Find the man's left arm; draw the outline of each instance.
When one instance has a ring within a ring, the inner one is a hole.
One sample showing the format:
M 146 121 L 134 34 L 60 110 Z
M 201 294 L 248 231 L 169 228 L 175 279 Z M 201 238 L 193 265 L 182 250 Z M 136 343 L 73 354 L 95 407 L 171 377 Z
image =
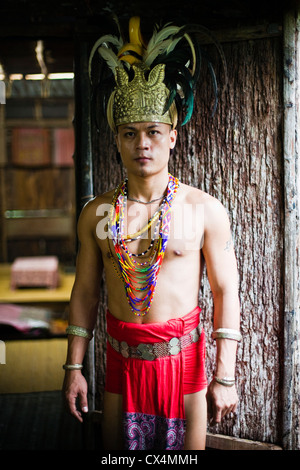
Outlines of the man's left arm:
M 214 331 L 222 329 L 239 331 L 240 323 L 240 311 L 238 291 L 238 277 L 236 260 L 231 233 L 229 219 L 225 209 L 219 202 L 212 198 L 205 205 L 204 236 L 204 242 L 202 250 L 205 259 L 208 278 L 213 295 L 214 309 Z M 209 418 L 215 423 L 219 423 L 224 416 L 232 412 L 236 411 L 238 400 L 235 384 L 232 386 L 232 380 L 235 376 L 237 341 L 233 339 L 216 339 L 217 352 L 214 378 L 209 386 L 207 397 Z

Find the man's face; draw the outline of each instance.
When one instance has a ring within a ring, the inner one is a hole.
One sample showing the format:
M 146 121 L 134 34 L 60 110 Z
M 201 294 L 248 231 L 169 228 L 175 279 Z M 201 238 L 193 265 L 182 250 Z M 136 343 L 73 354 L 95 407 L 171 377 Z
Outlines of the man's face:
M 174 148 L 176 143 L 177 131 L 171 129 L 170 125 L 161 123 L 145 122 L 132 123 L 119 126 L 116 138 L 117 146 L 122 158 L 123 163 L 129 173 L 141 176 L 149 176 L 157 173 L 168 166 L 170 150 Z

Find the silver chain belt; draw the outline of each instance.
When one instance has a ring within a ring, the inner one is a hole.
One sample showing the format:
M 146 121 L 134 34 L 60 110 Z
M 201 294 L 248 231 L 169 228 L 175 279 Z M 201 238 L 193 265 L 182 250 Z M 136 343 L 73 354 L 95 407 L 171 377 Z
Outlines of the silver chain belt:
M 198 341 L 201 332 L 200 324 L 189 333 L 178 338 L 174 337 L 167 342 L 145 343 L 141 343 L 137 346 L 130 346 L 124 341 L 120 342 L 108 334 L 108 340 L 113 349 L 126 358 L 133 358 L 151 361 L 158 358 L 179 354 L 184 349 L 188 346 Z

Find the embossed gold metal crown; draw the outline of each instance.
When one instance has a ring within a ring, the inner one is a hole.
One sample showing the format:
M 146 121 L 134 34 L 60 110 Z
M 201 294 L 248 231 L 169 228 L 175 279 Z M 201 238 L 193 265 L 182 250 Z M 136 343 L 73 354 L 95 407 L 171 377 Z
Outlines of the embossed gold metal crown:
M 109 124 L 112 129 L 118 126 L 126 123 L 141 122 L 159 122 L 169 124 L 176 128 L 177 118 L 177 112 L 174 104 L 165 112 L 166 104 L 169 98 L 169 91 L 164 83 L 165 71 L 165 64 L 157 64 L 149 73 L 148 78 L 146 78 L 147 72 L 146 66 L 142 63 L 137 63 L 132 65 L 134 73 L 134 77 L 130 82 L 127 72 L 120 67 L 116 68 L 116 87 L 110 98 L 108 105 L 107 114 Z

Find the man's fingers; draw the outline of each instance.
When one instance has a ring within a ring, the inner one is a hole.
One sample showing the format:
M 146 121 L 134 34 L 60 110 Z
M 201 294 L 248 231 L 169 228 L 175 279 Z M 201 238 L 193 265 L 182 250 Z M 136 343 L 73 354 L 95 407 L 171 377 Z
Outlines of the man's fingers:
M 87 413 L 88 411 L 88 406 L 87 399 L 86 395 L 82 395 L 80 399 L 80 407 L 83 413 Z
M 72 415 L 81 422 L 83 422 L 82 413 L 88 413 L 87 392 L 87 385 L 85 379 L 80 375 L 72 375 L 68 374 L 70 375 L 66 375 L 63 387 L 66 405 Z
M 222 418 L 222 410 L 215 410 L 214 417 L 214 423 L 220 423 Z
M 232 417 L 232 413 L 236 413 L 238 404 L 238 399 L 237 394 L 235 388 L 228 389 L 212 381 L 208 389 L 207 400 L 207 405 L 208 417 L 211 424 L 216 424 L 221 423 L 222 419 L 226 416 Z
M 66 393 L 66 402 L 70 412 L 73 416 L 81 422 L 83 422 L 82 414 L 81 414 L 80 410 L 77 409 L 77 395 L 70 394 Z M 83 413 L 87 413 L 88 409 L 87 398 L 85 394 L 79 392 L 78 395 L 80 406 L 80 408 Z
M 214 405 L 211 407 L 210 405 L 208 408 L 208 417 L 210 422 L 214 424 L 216 424 L 221 423 L 222 419 L 227 416 L 236 411 L 237 407 L 236 405 L 234 406 L 225 407 L 221 406 Z
M 232 412 L 235 413 L 237 412 L 237 409 L 238 403 L 235 403 L 235 404 L 232 409 Z
M 77 410 L 76 403 L 76 399 L 77 397 L 73 395 L 68 395 L 70 396 L 66 396 L 67 405 L 68 405 L 70 413 L 77 419 L 81 422 L 83 421 L 82 418 L 81 413 Z

